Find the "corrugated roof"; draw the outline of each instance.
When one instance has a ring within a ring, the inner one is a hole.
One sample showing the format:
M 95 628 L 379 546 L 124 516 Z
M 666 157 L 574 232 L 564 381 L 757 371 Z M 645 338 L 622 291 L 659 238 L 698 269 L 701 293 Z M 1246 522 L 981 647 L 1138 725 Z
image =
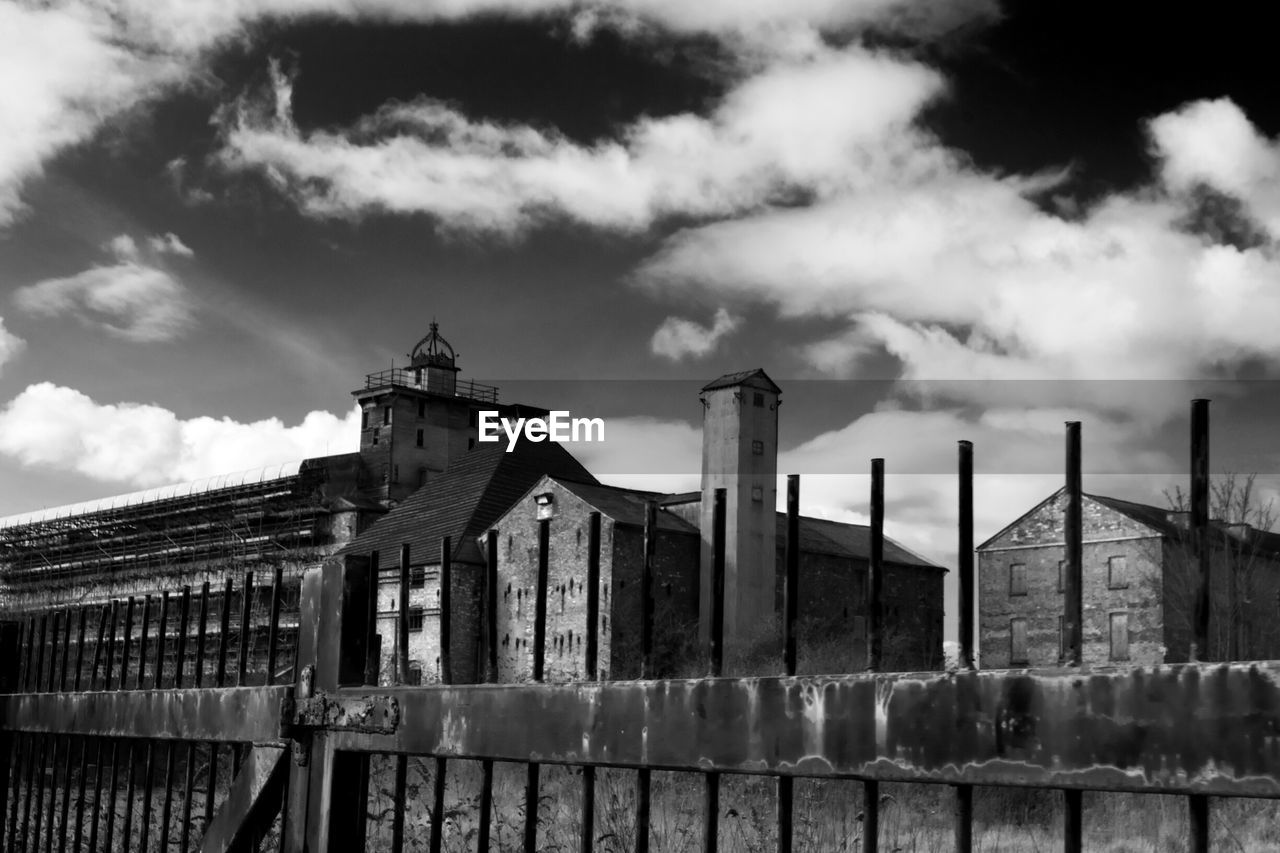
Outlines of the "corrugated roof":
M 651 500 L 660 502 L 669 495 L 661 493 L 622 488 L 593 483 L 584 483 L 555 478 L 559 484 L 608 517 L 616 522 L 641 526 L 645 524 L 646 503 Z M 670 513 L 659 510 L 656 517 L 659 530 L 698 534 L 698 528 Z
M 801 516 L 800 522 L 800 535 L 802 552 L 826 554 L 869 561 L 871 552 L 871 528 L 867 526 Z M 945 568 L 915 553 L 886 536 L 884 540 L 884 561 L 892 563 L 942 569 Z M 786 540 L 786 514 L 779 512 L 777 516 L 777 541 L 783 544 Z
M 703 386 L 702 391 L 748 384 L 762 384 L 777 394 L 782 390 L 768 376 L 763 369 L 753 369 L 726 374 L 714 380 Z M 753 379 L 763 381 L 753 383 Z
M 448 470 L 436 476 L 344 548 L 340 553 L 366 554 L 379 550 L 383 568 L 397 563 L 401 545 L 409 545 L 412 565 L 440 563 L 440 542 L 445 535 L 452 538 L 453 560 L 480 562 L 480 553 L 475 539 L 545 475 L 593 483 L 596 479 L 558 443 L 519 441 L 509 454 L 501 443 L 480 445 L 452 462 Z
M 305 460 L 299 460 L 215 476 L 198 480 L 164 486 L 83 502 L 38 510 L 0 518 L 0 529 L 61 519 L 209 492 L 222 489 L 286 479 L 298 475 Z

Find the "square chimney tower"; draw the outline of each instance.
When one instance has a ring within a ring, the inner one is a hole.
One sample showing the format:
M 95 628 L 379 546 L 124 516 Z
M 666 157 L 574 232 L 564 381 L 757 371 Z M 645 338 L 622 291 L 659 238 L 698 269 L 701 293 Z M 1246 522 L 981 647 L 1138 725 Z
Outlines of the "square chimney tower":
M 725 375 L 704 386 L 699 397 L 704 405 L 701 518 L 702 550 L 700 578 L 700 639 L 704 646 L 709 643 L 712 617 L 714 490 L 726 488 L 726 530 L 724 632 L 725 648 L 731 648 L 774 628 L 776 608 L 776 526 L 778 411 L 781 390 L 761 369 Z

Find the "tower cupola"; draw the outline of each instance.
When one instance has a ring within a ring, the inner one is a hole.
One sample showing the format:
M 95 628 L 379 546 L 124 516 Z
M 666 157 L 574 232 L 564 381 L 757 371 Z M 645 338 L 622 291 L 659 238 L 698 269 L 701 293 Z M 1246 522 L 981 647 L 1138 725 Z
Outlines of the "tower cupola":
M 449 395 L 456 393 L 456 374 L 460 371 L 456 364 L 456 354 L 453 348 L 439 332 L 438 323 L 433 320 L 430 324 L 428 334 L 417 343 L 409 356 L 414 385 L 435 393 Z

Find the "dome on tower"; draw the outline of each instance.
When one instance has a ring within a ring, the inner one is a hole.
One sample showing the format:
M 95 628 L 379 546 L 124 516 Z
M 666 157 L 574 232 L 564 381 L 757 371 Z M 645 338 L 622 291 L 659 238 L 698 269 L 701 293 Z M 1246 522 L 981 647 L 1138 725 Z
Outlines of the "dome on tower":
M 418 342 L 409 356 L 412 367 L 429 366 L 455 368 L 456 353 L 450 344 L 439 333 L 438 324 L 433 320 L 430 325 L 428 334 Z

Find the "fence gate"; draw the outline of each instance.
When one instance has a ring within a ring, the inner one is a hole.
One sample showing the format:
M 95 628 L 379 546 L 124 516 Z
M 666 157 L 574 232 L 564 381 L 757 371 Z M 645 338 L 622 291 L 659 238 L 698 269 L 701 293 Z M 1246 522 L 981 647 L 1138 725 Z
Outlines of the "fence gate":
M 720 642 L 713 640 L 707 679 L 541 684 L 546 607 L 535 620 L 533 683 L 451 685 L 448 542 L 441 571 L 442 685 L 377 687 L 378 642 L 373 633 L 377 556 L 335 559 L 303 577 L 293 666 L 279 666 L 279 575 L 272 591 L 265 669 L 250 668 L 252 578 L 240 592 L 241 620 L 233 620 L 233 589 L 160 601 L 106 608 L 45 614 L 0 630 L 0 761 L 1 842 L 6 850 L 242 850 L 270 846 L 297 853 L 342 853 L 365 848 L 372 755 L 392 756 L 390 848 L 439 851 L 444 846 L 446 765 L 457 758 L 480 761 L 478 826 L 465 840 L 468 849 L 499 849 L 493 830 L 495 761 L 524 764 L 523 849 L 539 850 L 538 802 L 543 765 L 581 766 L 579 850 L 602 848 L 595 824 L 596 769 L 623 768 L 635 774 L 634 836 L 608 839 L 607 849 L 649 849 L 652 771 L 684 771 L 700 778 L 703 850 L 716 851 L 722 819 L 718 798 L 723 774 L 752 774 L 776 778 L 777 848 L 792 849 L 794 778 L 859 779 L 863 793 L 860 850 L 877 849 L 881 782 L 934 783 L 954 789 L 956 849 L 970 850 L 974 785 L 1034 787 L 1063 790 L 1065 849 L 1080 850 L 1083 789 L 1186 795 L 1192 850 L 1208 849 L 1209 796 L 1280 798 L 1280 662 L 1208 663 L 1113 669 L 973 671 L 971 638 L 957 672 L 877 673 L 883 533 L 883 467 L 873 463 L 870 673 L 722 679 Z M 1079 661 L 1079 612 L 1069 600 L 1079 594 L 1079 478 L 1079 426 L 1068 429 L 1068 647 Z M 799 484 L 793 476 L 788 489 L 788 539 L 783 654 L 786 671 L 794 674 Z M 407 756 L 429 756 L 434 765 L 426 838 L 406 831 Z M 960 443 L 961 610 L 973 601 L 971 447 Z M 494 595 L 485 593 L 485 661 L 488 677 L 495 673 Z M 714 578 L 723 589 L 723 494 L 716 498 Z M 588 590 L 598 589 L 600 519 L 591 518 Z M 540 521 L 539 601 L 546 600 L 548 532 Z M 642 583 L 650 587 L 656 526 L 650 508 Z M 487 590 L 496 590 L 496 533 L 490 532 Z M 596 672 L 597 636 L 587 632 L 587 671 Z M 401 554 L 401 614 L 410 582 L 407 554 Z M 646 594 L 642 654 L 649 655 L 651 605 Z M 587 625 L 595 627 L 598 603 L 589 595 Z M 1192 490 L 1207 489 L 1207 465 Z

